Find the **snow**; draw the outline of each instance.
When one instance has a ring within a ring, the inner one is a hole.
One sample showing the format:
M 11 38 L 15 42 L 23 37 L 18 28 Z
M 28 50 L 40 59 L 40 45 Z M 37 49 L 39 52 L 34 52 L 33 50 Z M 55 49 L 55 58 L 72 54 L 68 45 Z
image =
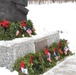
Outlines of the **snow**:
M 39 5 L 35 4 L 31 4 L 31 5 L 29 4 L 27 8 L 29 9 L 29 12 L 27 18 L 32 20 L 33 23 L 36 30 L 36 32 L 39 38 L 42 34 L 42 36 L 46 34 L 48 34 L 54 32 L 58 30 L 61 31 L 62 29 L 63 33 L 60 33 L 60 38 L 64 38 L 68 40 L 70 44 L 69 45 L 70 49 L 74 52 L 76 52 L 75 50 L 76 48 L 75 44 L 76 44 L 75 34 L 76 30 L 75 27 L 76 23 L 75 19 L 76 21 L 76 3 L 72 3 L 70 2 L 68 3 L 64 3 L 58 4 L 60 3 L 44 4 Z M 0 67 L 0 75 L 7 75 L 5 74 L 10 75 L 18 75 L 18 73 L 16 71 L 10 72 L 10 70 L 9 70 L 4 67 Z
M 0 75 L 18 75 L 18 72 L 16 71 L 11 72 L 10 70 L 6 69 L 6 67 L 0 67 Z
M 38 5 L 36 4 L 28 5 L 27 9 L 28 8 L 30 10 L 28 14 L 27 18 L 32 20 L 35 28 L 36 28 L 36 31 L 38 35 L 47 34 L 48 32 L 48 34 L 58 30 L 61 31 L 62 30 L 63 31 L 62 35 L 60 32 L 60 37 L 63 38 L 67 39 L 68 40 L 70 44 L 69 45 L 70 49 L 74 52 L 76 48 L 75 43 L 76 39 L 74 38 L 75 36 L 76 28 L 75 30 L 76 21 L 75 23 L 76 17 L 76 3 L 73 3 L 69 2 L 67 3 L 62 3 L 58 4 L 60 3 L 45 4 Z
M 5 41 L 4 40 L 0 41 L 0 46 L 3 46 L 10 47 L 10 46 L 15 44 L 18 43 L 24 42 L 29 40 L 33 38 L 29 38 L 25 37 L 26 38 L 17 38 L 13 40 Z

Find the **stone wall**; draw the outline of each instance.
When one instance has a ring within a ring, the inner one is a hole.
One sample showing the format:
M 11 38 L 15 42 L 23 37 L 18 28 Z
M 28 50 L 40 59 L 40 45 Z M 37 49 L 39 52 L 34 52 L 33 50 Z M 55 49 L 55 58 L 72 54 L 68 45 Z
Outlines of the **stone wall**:
M 10 69 L 11 70 L 12 70 L 11 66 L 12 68 L 12 65 L 18 57 L 21 57 L 28 53 L 33 52 L 35 52 L 35 49 L 34 40 L 26 38 L 22 38 L 20 39 L 16 39 L 11 41 L 7 41 L 3 42 L 5 41 L 0 41 L 0 65 L 1 67 L 6 66 L 6 68 Z M 2 44 L 1 45 L 1 43 L 2 43 Z
M 52 44 L 54 42 L 58 42 L 60 40 L 59 33 L 57 32 L 54 33 L 45 35 L 37 37 L 37 36 L 30 38 L 18 38 L 11 41 L 0 41 L 0 66 L 3 67 L 4 66 L 9 69 L 12 70 L 12 66 L 15 61 L 18 57 L 21 57 L 28 53 L 33 52 L 34 52 L 34 53 L 40 49 L 44 49 L 42 48 L 46 46 L 50 46 L 50 44 Z
M 48 47 L 54 42 L 58 42 L 60 40 L 59 33 L 58 32 L 54 32 L 54 33 L 47 34 L 43 36 L 34 38 L 35 47 L 35 51 L 39 51 L 37 50 L 42 49 L 46 46 L 48 46 Z

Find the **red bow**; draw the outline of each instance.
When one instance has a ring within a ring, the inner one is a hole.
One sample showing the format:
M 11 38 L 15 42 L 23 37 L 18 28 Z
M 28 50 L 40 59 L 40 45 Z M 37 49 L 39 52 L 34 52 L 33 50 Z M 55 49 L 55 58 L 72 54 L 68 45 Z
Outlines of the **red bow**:
M 24 68 L 24 62 L 22 60 L 20 63 L 20 69 L 23 68 Z
M 57 52 L 57 49 L 55 48 L 52 49 L 54 50 L 52 51 Z
M 58 46 L 59 49 L 61 45 L 61 44 L 59 41 Z
M 32 62 L 33 57 L 34 56 L 30 55 L 30 64 L 33 64 L 33 60 Z
M 2 26 L 6 28 L 8 28 L 9 22 L 8 22 L 5 20 L 4 20 L 0 22 L 0 26 Z
M 24 21 L 21 21 L 21 27 L 20 25 L 21 28 L 27 25 L 25 23 Z
M 50 52 L 46 49 L 48 48 L 44 48 L 44 53 L 47 54 Z

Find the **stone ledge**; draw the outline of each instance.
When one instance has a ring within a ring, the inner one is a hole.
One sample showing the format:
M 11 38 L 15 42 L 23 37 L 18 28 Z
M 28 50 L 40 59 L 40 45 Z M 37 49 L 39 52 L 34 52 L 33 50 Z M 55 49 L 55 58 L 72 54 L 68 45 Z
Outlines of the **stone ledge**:
M 5 67 L 11 70 L 12 68 L 12 66 L 17 58 L 20 57 L 22 57 L 27 54 L 31 52 L 35 53 L 37 51 L 40 49 L 43 49 L 46 45 L 49 46 L 54 42 L 58 42 L 60 39 L 59 34 L 60 33 L 56 32 L 55 33 L 43 35 L 41 36 L 33 36 L 29 38 L 23 37 L 25 38 L 17 38 L 13 40 L 7 41 L 0 41 L 0 65 L 1 67 Z

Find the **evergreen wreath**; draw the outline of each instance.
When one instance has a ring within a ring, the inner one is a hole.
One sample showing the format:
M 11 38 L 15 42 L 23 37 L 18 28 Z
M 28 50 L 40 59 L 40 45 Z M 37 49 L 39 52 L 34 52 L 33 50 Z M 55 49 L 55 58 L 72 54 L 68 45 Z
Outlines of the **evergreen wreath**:
M 32 21 L 30 20 L 18 22 L 14 23 L 16 22 L 12 22 L 6 21 L 5 19 L 1 21 L 0 22 L 0 40 L 11 40 L 16 38 L 29 37 L 32 35 L 36 35 L 34 27 Z

